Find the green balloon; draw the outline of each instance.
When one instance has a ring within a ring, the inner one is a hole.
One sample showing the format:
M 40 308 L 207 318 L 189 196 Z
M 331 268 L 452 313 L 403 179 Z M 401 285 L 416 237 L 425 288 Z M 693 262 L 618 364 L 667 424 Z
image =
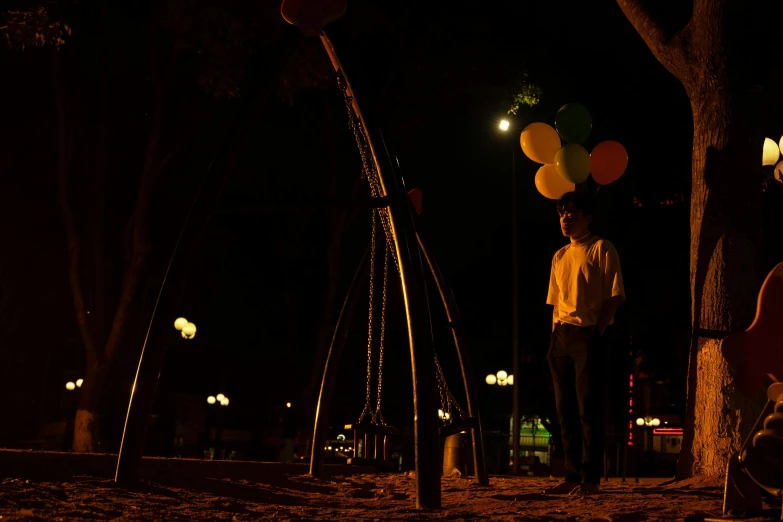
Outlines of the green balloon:
M 570 103 L 560 108 L 555 117 L 555 126 L 558 133 L 564 140 L 570 143 L 579 144 L 583 143 L 587 138 L 591 130 L 592 124 L 591 116 L 588 111 L 583 105 L 576 103 Z
M 569 182 L 577 184 L 582 183 L 587 179 L 591 170 L 591 158 L 589 153 L 583 146 L 576 144 L 567 144 L 558 150 L 555 156 L 555 167 L 559 175 Z

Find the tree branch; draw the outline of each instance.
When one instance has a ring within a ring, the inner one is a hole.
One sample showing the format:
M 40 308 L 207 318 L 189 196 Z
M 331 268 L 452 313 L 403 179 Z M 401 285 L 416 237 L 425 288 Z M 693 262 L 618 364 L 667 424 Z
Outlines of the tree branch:
M 632 25 L 656 58 L 666 69 L 685 85 L 690 84 L 690 65 L 688 60 L 687 43 L 691 25 L 690 23 L 673 35 L 664 30 L 659 20 L 655 19 L 644 4 L 644 0 L 617 0 L 618 4 Z
M 105 356 L 109 360 L 117 349 L 127 327 L 129 314 L 145 267 L 148 260 L 150 248 L 147 232 L 149 210 L 153 179 L 159 171 L 163 161 L 156 164 L 161 142 L 164 122 L 165 86 L 163 82 L 157 82 L 155 93 L 155 103 L 150 135 L 147 146 L 144 167 L 137 192 L 136 205 L 131 218 L 131 252 L 129 262 L 124 272 L 120 296 L 105 347 Z
M 58 198 L 64 221 L 68 245 L 69 259 L 69 280 L 77 322 L 85 349 L 88 367 L 92 367 L 98 363 L 98 355 L 87 322 L 80 275 L 81 265 L 81 248 L 80 239 L 68 199 L 68 179 L 70 163 L 73 147 L 73 134 L 67 136 L 62 65 L 57 51 L 53 51 L 55 74 L 54 82 L 55 92 L 55 99 L 58 117 L 58 140 L 59 144 L 58 159 Z

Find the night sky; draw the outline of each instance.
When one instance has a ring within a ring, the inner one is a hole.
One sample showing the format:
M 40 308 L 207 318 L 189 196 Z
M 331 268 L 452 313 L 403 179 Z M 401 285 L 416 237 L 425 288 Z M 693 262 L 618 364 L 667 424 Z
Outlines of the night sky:
M 628 299 L 620 308 L 615 329 L 618 384 L 623 387 L 628 350 L 643 354 L 645 369 L 681 391 L 689 320 L 688 211 L 692 126 L 685 90 L 654 58 L 614 2 L 584 2 L 573 5 L 541 1 L 453 2 L 446 8 L 414 2 L 350 1 L 347 14 L 330 28 L 363 108 L 376 116 L 408 186 L 423 190 L 422 224 L 434 254 L 453 289 L 467 329 L 469 352 L 484 403 L 494 415 L 510 409 L 510 394 L 483 384 L 484 375 L 511 367 L 511 183 L 512 153 L 518 182 L 521 347 L 524 357 L 523 412 L 545 414 L 551 411 L 548 370 L 545 361 L 552 309 L 544 304 L 552 254 L 563 244 L 553 203 L 537 193 L 532 180 L 538 166 L 526 158 L 518 146 L 519 130 L 534 120 L 552 124 L 558 107 L 575 101 L 588 107 L 594 123 L 586 148 L 609 138 L 623 143 L 630 157 L 628 169 L 619 181 L 597 191 L 593 232 L 612 240 L 620 253 Z M 232 399 L 228 424 L 247 428 L 291 401 L 298 405 L 314 374 L 312 358 L 324 305 L 327 248 L 334 239 L 329 224 L 335 213 L 309 204 L 326 198 L 327 169 L 337 173 L 336 197 L 350 197 L 359 172 L 359 156 L 346 120 L 344 102 L 332 81 L 296 93 L 292 100 L 274 96 L 254 130 L 203 239 L 180 313 L 198 325 L 198 335 L 189 343 L 172 336 L 159 390 L 159 404 L 169 394 L 188 393 L 203 396 L 223 391 Z M 0 261 L 1 290 L 14 296 L 4 316 L 18 310 L 19 324 L 0 340 L 0 393 L 25 425 L 7 438 L 29 430 L 33 419 L 58 417 L 64 380 L 78 378 L 84 360 L 68 288 L 65 232 L 56 199 L 56 117 L 46 51 L 0 49 L 3 73 L 0 130 L 1 228 L 5 243 Z M 236 101 L 216 102 L 216 122 L 186 146 L 155 198 L 156 260 L 165 258 L 167 236 L 181 224 L 184 208 L 236 110 Z M 386 421 L 411 425 L 410 367 L 397 279 L 390 277 L 385 406 Z M 366 338 L 366 298 L 361 299 L 345 352 L 334 419 L 335 425 L 355 421 L 363 403 Z M 111 150 L 118 162 L 134 162 L 143 152 L 144 136 L 130 119 L 143 113 L 149 94 L 128 87 L 113 102 L 130 121 Z M 336 311 L 369 238 L 369 212 L 360 212 L 342 233 Z M 506 116 L 518 77 L 524 73 L 544 90 L 540 105 L 510 118 L 515 131 L 506 135 L 496 130 L 499 119 Z M 433 300 L 436 347 L 453 391 L 461 398 L 455 354 Z M 160 273 L 156 268 L 145 282 L 147 301 L 155 294 Z M 124 202 L 136 189 L 123 177 L 117 198 Z M 314 52 L 316 69 L 329 70 L 327 54 Z M 683 409 L 683 397 L 675 394 L 673 413 Z M 270 22 L 279 31 L 283 20 Z M 141 324 L 131 334 L 140 338 Z

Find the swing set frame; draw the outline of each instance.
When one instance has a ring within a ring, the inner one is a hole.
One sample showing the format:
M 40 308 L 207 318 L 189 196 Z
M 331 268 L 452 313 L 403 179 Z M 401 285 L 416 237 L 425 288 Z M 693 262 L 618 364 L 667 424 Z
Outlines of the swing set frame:
M 350 100 L 380 182 L 380 195 L 375 206 L 386 213 L 394 256 L 397 260 L 405 310 L 412 371 L 416 484 L 416 506 L 420 508 L 441 508 L 441 472 L 440 437 L 455 431 L 472 431 L 474 467 L 477 480 L 481 485 L 489 485 L 484 459 L 483 438 L 474 378 L 468 360 L 456 302 L 435 260 L 427 250 L 417 227 L 402 177 L 395 169 L 387 150 L 383 155 L 377 144 L 384 142 L 377 128 L 362 111 L 331 39 L 322 31 L 320 39 Z M 262 70 L 256 70 L 242 110 L 206 172 L 182 228 L 165 273 L 144 341 L 132 390 L 117 463 L 115 483 L 132 484 L 137 482 L 149 417 L 152 411 L 158 379 L 165 357 L 166 341 L 177 312 L 194 250 L 203 234 L 211 213 L 247 133 L 263 110 L 264 102 L 275 88 L 272 80 L 277 78 L 300 37 L 299 29 L 289 26 L 275 54 Z M 429 309 L 426 296 L 425 265 L 434 280 L 451 329 L 461 369 L 462 379 L 466 394 L 469 422 L 456 422 L 440 431 L 437 412 L 436 365 L 433 356 Z M 360 283 L 366 276 L 366 253 L 351 283 L 336 324 L 325 366 L 316 410 L 311 453 L 310 474 L 317 477 L 322 475 L 327 421 L 341 354 L 347 333 L 349 318 L 356 304 Z

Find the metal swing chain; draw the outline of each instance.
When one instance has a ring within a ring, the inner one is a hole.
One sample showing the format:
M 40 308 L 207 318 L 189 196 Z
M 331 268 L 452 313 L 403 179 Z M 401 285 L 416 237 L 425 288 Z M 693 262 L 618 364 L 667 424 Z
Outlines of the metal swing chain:
M 383 371 L 386 318 L 387 290 L 389 259 L 389 251 L 388 247 L 384 251 L 384 269 L 382 297 L 381 320 L 379 343 L 379 351 L 378 374 L 377 385 L 376 408 L 373 418 L 379 425 L 386 425 L 381 411 L 382 393 Z
M 444 421 L 453 422 L 452 405 L 461 419 L 466 418 L 466 415 L 456 399 L 450 391 L 438 358 L 436 353 L 434 354 L 436 369 L 436 377 L 438 384 L 439 392 L 441 399 L 441 406 L 444 413 L 448 413 L 449 419 L 446 419 L 444 414 Z
M 358 423 L 362 423 L 364 416 L 370 413 L 371 395 L 372 352 L 374 287 L 375 271 L 375 263 L 376 243 L 377 227 L 375 214 L 373 211 L 372 216 L 372 225 L 370 255 L 369 291 L 368 320 L 367 362 L 366 379 L 366 398 L 364 407 L 359 419 Z
M 370 188 L 371 197 L 379 197 L 383 196 L 383 192 L 379 177 L 374 165 L 368 158 L 368 151 L 369 147 L 365 139 L 365 134 L 362 130 L 362 123 L 357 118 L 352 105 L 352 97 L 348 95 L 347 86 L 341 74 L 338 73 L 337 77 L 338 83 L 344 99 L 347 111 L 349 125 L 354 135 L 361 158 L 363 175 L 368 181 Z M 399 266 L 395 251 L 391 231 L 391 226 L 388 214 L 384 209 L 377 209 L 379 214 L 386 238 L 386 242 L 392 253 L 396 269 L 399 271 Z
M 384 195 L 378 174 L 373 163 L 368 158 L 368 151 L 369 147 L 366 141 L 361 122 L 356 117 L 352 104 L 352 97 L 348 95 L 346 83 L 342 75 L 338 73 L 337 80 L 344 99 L 347 111 L 349 125 L 352 131 L 360 153 L 363 175 L 368 181 L 371 197 L 380 197 Z M 384 271 L 383 301 L 381 316 L 381 328 L 379 352 L 379 371 L 375 413 L 371 415 L 374 423 L 380 420 L 381 424 L 385 424 L 380 410 L 381 400 L 383 354 L 385 331 L 385 319 L 386 295 L 389 251 L 393 260 L 398 274 L 400 270 L 391 232 L 391 223 L 387 212 L 383 209 L 377 209 L 386 240 Z M 371 380 L 372 328 L 374 285 L 375 237 L 377 228 L 375 211 L 373 214 L 373 235 L 371 245 L 370 284 L 370 295 L 369 312 L 366 405 L 359 419 L 359 423 L 369 411 L 369 405 L 371 401 Z M 437 380 L 442 408 L 451 418 L 452 404 L 462 419 L 466 416 L 449 389 L 433 345 L 433 355 L 435 360 Z
M 441 406 L 441 410 L 443 414 L 442 422 L 449 423 L 454 421 L 452 413 L 452 405 L 456 409 L 461 419 L 467 418 L 456 399 L 450 391 L 437 354 L 435 338 L 433 330 L 429 293 L 426 282 L 424 283 L 424 291 L 428 312 L 432 349 L 432 353 L 435 365 L 435 371 Z

